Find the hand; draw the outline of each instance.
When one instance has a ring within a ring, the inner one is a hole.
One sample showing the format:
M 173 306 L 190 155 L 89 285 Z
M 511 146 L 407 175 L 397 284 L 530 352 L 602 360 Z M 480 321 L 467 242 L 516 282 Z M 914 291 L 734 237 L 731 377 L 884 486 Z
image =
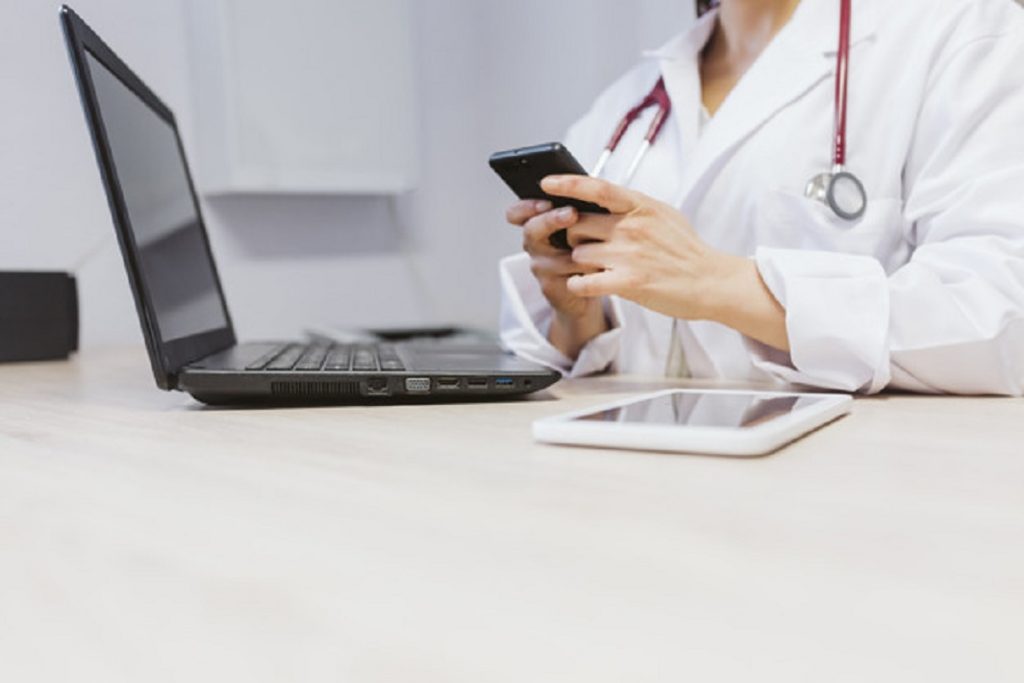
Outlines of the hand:
M 725 324 L 755 339 L 784 350 L 788 349 L 788 335 L 785 328 L 785 312 L 764 284 L 753 261 L 713 249 L 699 237 L 685 216 L 674 208 L 647 196 L 599 179 L 582 176 L 550 176 L 541 183 L 548 194 L 593 202 L 609 210 L 609 215 L 586 214 L 569 227 L 569 242 L 573 247 L 572 262 L 588 271 L 568 277 L 565 288 L 575 296 L 585 298 L 617 296 L 672 317 L 690 320 L 711 320 Z
M 569 358 L 575 358 L 588 341 L 608 329 L 601 299 L 597 297 L 581 297 L 568 290 L 567 283 L 570 277 L 596 273 L 597 269 L 577 264 L 572 259 L 571 253 L 552 247 L 548 240 L 552 234 L 575 225 L 580 217 L 574 208 L 554 209 L 549 201 L 523 200 L 511 206 L 506 213 L 507 222 L 523 228 L 523 248 L 530 256 L 532 273 L 539 283 L 542 293 L 555 311 L 548 340 Z

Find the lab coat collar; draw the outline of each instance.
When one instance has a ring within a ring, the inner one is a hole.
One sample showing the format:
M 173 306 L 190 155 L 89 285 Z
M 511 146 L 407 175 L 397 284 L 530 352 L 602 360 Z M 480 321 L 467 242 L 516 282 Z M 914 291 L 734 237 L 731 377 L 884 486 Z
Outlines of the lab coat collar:
M 799 18 L 803 24 L 797 39 L 805 45 L 809 53 L 813 51 L 834 59 L 838 50 L 838 32 L 840 13 L 840 3 L 833 0 L 803 0 L 796 11 L 805 15 Z M 851 48 L 874 37 L 878 29 L 878 0 L 853 0 L 851 34 Z M 829 31 L 815 30 L 823 26 L 832 27 Z M 798 17 L 795 13 L 794 20 Z
M 680 148 L 678 152 L 685 160 L 693 157 L 701 125 L 701 96 L 700 65 L 701 53 L 714 32 L 718 14 L 718 10 L 711 10 L 695 20 L 689 30 L 675 37 L 659 48 L 643 52 L 646 58 L 658 61 L 669 97 L 673 104 L 673 112 L 669 123 L 677 128 Z
M 676 205 L 686 209 L 691 198 L 700 196 L 708 178 L 740 144 L 780 111 L 805 95 L 821 81 L 834 73 L 838 38 L 839 4 L 833 0 L 803 0 L 789 22 L 779 33 L 740 81 L 698 139 L 700 110 L 702 106 L 699 68 L 701 51 L 713 32 L 718 12 L 712 11 L 700 18 L 691 30 L 654 53 L 659 58 L 682 138 L 685 164 L 680 183 L 680 194 Z M 876 31 L 875 0 L 855 0 L 851 30 L 851 42 L 854 47 L 870 38 Z M 833 112 L 825 110 L 820 115 L 831 118 Z M 857 68 L 855 50 L 852 67 Z
M 805 27 L 800 41 L 811 51 L 834 57 L 837 51 L 839 16 L 839 4 L 833 0 L 802 0 L 789 24 L 794 23 L 799 17 Z M 698 57 L 710 39 L 716 26 L 719 10 L 714 8 L 697 18 L 689 30 L 672 38 L 659 48 L 646 50 L 642 53 L 645 58 L 672 61 Z M 877 3 L 873 0 L 854 0 L 853 15 L 851 30 L 851 46 L 873 37 L 877 30 Z M 822 26 L 831 26 L 837 29 L 832 32 L 817 30 Z
M 718 10 L 714 9 L 707 12 L 696 20 L 688 31 L 676 36 L 660 47 L 656 49 L 647 50 L 642 53 L 645 58 L 672 61 L 684 59 L 696 59 L 703 50 L 711 36 L 716 25 Z

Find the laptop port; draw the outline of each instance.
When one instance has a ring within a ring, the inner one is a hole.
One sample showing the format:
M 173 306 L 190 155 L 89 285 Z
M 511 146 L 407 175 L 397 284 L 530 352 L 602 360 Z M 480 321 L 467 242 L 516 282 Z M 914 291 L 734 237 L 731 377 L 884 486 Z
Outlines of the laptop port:
M 488 382 L 487 378 L 468 378 L 467 381 L 467 388 L 471 390 L 486 390 L 488 387 Z
M 439 390 L 458 390 L 460 387 L 460 380 L 457 378 L 439 378 L 435 380 L 436 388 Z
M 515 387 L 515 379 L 508 377 L 499 377 L 494 380 L 495 387 L 499 389 L 510 389 Z
M 407 378 L 405 381 L 405 388 L 408 393 L 429 393 L 431 385 L 431 382 L 429 378 Z
M 388 381 L 386 378 L 372 378 L 366 381 L 366 385 L 367 395 L 374 396 L 385 396 L 390 395 Z

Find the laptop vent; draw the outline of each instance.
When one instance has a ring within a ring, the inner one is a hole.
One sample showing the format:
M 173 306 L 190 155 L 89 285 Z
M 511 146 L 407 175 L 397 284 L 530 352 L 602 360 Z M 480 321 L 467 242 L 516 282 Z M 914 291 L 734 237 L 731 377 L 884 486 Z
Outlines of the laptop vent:
M 317 382 L 272 382 L 271 387 L 272 395 L 277 398 L 288 399 L 334 399 L 348 397 L 355 397 L 360 395 L 359 382 L 330 382 L 321 381 Z

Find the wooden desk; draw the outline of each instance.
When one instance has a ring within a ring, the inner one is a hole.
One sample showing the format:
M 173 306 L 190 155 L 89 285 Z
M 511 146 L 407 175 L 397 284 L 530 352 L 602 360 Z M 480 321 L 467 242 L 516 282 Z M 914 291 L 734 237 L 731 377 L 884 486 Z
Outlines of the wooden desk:
M 1024 672 L 1024 401 L 890 396 L 858 402 L 853 415 L 767 459 L 737 460 L 546 447 L 531 443 L 532 419 L 664 385 L 625 378 L 570 381 L 540 399 L 505 404 L 241 411 L 203 409 L 186 396 L 156 391 L 139 349 L 86 353 L 70 364 L 0 366 L 0 681 L 36 681 L 289 681 L 457 682 L 622 681 L 1021 681 Z

